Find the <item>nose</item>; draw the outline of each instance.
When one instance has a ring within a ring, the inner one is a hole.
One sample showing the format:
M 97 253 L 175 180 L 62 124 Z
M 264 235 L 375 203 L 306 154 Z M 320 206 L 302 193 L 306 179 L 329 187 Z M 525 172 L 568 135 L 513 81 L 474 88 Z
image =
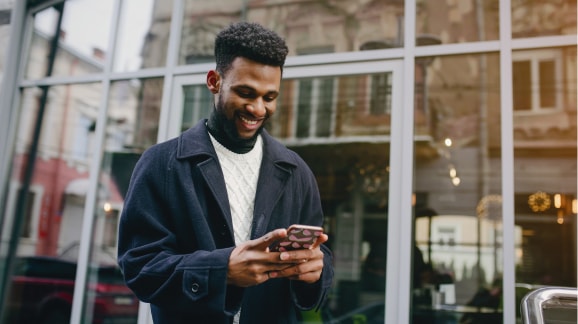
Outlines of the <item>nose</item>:
M 253 102 L 246 105 L 246 108 L 249 113 L 258 118 L 263 118 L 266 116 L 267 112 L 266 106 L 264 101 L 262 98 L 258 98 L 253 101 Z

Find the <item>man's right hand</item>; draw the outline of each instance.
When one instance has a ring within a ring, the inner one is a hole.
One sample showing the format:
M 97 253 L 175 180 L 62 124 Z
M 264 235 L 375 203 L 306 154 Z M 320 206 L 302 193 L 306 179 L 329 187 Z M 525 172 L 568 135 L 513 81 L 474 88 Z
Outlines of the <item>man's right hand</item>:
M 294 264 L 294 261 L 282 261 L 279 257 L 279 253 L 270 253 L 267 248 L 274 242 L 287 236 L 287 231 L 284 229 L 277 229 L 259 238 L 245 242 L 235 247 L 230 256 L 229 261 L 227 279 L 227 283 L 233 285 L 241 287 L 249 287 L 263 282 L 269 279 L 268 272 L 282 270 Z

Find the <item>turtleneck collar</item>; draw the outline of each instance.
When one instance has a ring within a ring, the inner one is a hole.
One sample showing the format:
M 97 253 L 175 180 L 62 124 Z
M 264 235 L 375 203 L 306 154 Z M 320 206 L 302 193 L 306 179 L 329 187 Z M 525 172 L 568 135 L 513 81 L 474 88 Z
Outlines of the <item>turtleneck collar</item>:
M 218 113 L 216 109 L 213 109 L 207 123 L 207 127 L 210 134 L 222 145 L 233 152 L 239 154 L 243 154 L 251 151 L 255 144 L 258 136 L 261 131 L 261 128 L 252 138 L 244 139 L 238 137 L 234 122 L 230 121 L 222 114 Z

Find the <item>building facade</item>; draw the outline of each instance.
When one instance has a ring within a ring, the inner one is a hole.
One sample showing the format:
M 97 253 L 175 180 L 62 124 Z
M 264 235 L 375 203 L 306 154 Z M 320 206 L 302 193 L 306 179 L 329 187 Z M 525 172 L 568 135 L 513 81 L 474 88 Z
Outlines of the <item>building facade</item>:
M 212 105 L 204 74 L 213 67 L 213 43 L 215 34 L 230 23 L 243 20 L 260 23 L 284 36 L 290 49 L 276 113 L 266 126 L 269 132 L 304 158 L 317 177 L 325 214 L 325 228 L 335 260 L 335 279 L 329 302 L 319 313 L 303 313 L 304 322 L 331 323 L 513 323 L 519 320 L 519 302 L 524 293 L 540 285 L 577 287 L 577 254 L 577 26 L 576 0 L 352 0 L 148 0 L 56 1 L 31 0 L 8 2 L 11 15 L 5 28 L 0 23 L 0 44 L 6 44 L 0 92 L 0 257 L 5 261 L 0 269 L 0 321 L 7 323 L 25 322 L 26 316 L 75 323 L 149 323 L 147 304 L 139 304 L 114 274 L 118 220 L 133 166 L 146 148 L 175 136 L 209 114 Z M 66 278 L 61 270 L 47 271 L 47 264 L 63 264 L 74 266 Z M 46 282 L 60 285 L 57 293 L 36 294 Z

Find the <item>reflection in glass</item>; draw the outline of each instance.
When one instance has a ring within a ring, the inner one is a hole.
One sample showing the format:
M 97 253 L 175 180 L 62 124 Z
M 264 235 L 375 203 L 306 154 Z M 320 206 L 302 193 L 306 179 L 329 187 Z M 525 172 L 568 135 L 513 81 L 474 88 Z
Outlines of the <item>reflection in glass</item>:
M 47 75 L 60 76 L 71 76 L 102 72 L 108 49 L 108 40 L 111 22 L 113 0 L 100 1 L 78 0 L 76 1 L 67 1 L 53 6 L 34 14 L 34 24 L 25 77 L 31 79 L 41 78 Z M 52 48 L 56 47 L 55 56 L 56 63 L 51 71 L 48 71 Z
M 516 51 L 512 53 L 513 68 L 523 72 L 528 81 L 520 86 L 513 83 L 514 93 L 514 149 L 515 223 L 519 230 L 516 251 L 516 278 L 520 288 L 541 285 L 576 287 L 577 260 L 576 241 L 576 218 L 577 184 L 576 164 L 577 148 L 576 109 L 577 105 L 576 94 L 577 67 L 576 62 L 576 47 L 541 50 Z
M 213 108 L 213 100 L 211 92 L 207 89 L 207 85 L 188 85 L 183 87 L 183 107 L 181 127 L 181 132 L 186 130 L 196 124 L 196 122 L 204 118 L 209 118 L 211 112 Z
M 431 0 L 429 1 L 418 1 L 416 21 L 416 35 L 417 33 L 416 45 L 420 46 L 429 45 L 460 43 L 493 40 L 499 39 L 499 0 L 471 1 L 461 1 Z
M 83 219 L 85 201 L 89 188 L 89 166 L 94 150 L 94 129 L 99 107 L 99 95 L 102 90 L 101 84 L 84 84 L 80 85 L 65 85 L 42 89 L 30 88 L 22 92 L 19 124 L 14 155 L 7 208 L 5 214 L 2 250 L 16 258 L 4 260 L 13 266 L 13 273 L 8 274 L 9 289 L 0 289 L 6 293 L 4 308 L 8 314 L 9 322 L 37 323 L 42 319 L 60 323 L 69 319 L 78 257 L 78 250 Z M 99 316 L 106 317 L 113 298 L 121 296 L 130 296 L 128 289 L 117 282 L 99 281 L 96 285 L 90 286 L 87 292 L 106 307 L 98 309 Z M 110 257 L 95 265 L 100 271 L 109 272 L 116 268 L 114 258 Z M 110 273 L 111 277 L 120 278 L 118 273 Z M 117 292 L 112 295 L 104 293 L 112 290 Z
M 221 0 L 213 1 L 185 0 L 184 19 L 182 33 L 179 64 L 192 64 L 213 61 L 213 48 L 214 36 L 224 27 L 235 21 L 246 21 L 257 22 L 274 30 L 286 39 L 291 55 L 300 55 L 382 49 L 402 46 L 402 28 L 404 17 L 404 1 L 301 1 L 297 0 L 281 1 L 261 1 Z
M 173 1 L 172 0 L 166 1 L 142 0 L 123 0 L 122 5 L 120 22 L 115 59 L 113 70 L 118 72 L 131 71 L 137 70 L 143 68 L 152 68 L 166 66 L 166 62 Z
M 528 116 L 528 119 L 532 119 L 531 115 L 542 114 L 550 115 L 553 113 L 562 113 L 565 98 L 563 97 L 564 93 L 564 55 L 568 55 L 564 50 L 556 48 L 530 51 L 517 51 L 513 53 L 513 65 L 512 63 L 513 83 L 514 110 L 518 116 L 524 114 Z
M 502 323 L 501 309 L 502 239 L 500 131 L 499 54 L 482 54 L 445 57 L 432 57 L 425 62 L 421 58 L 416 61 L 415 133 L 426 140 L 415 142 L 414 227 L 415 243 L 413 261 L 413 323 L 435 323 L 442 321 L 476 323 Z
M 143 47 L 148 37 L 154 38 L 151 26 L 154 19 L 153 12 L 158 16 L 158 11 L 153 11 L 154 3 L 160 2 L 150 0 L 146 1 L 140 0 L 124 0 L 122 5 L 115 51 L 113 71 L 117 72 L 134 71 L 141 68 L 143 64 L 143 56 L 147 51 Z M 157 53 L 162 54 L 160 58 L 150 58 L 147 62 L 148 67 L 158 67 L 166 64 L 164 53 Z M 168 4 L 162 7 L 171 9 L 172 5 Z M 170 24 L 170 18 L 167 23 Z
M 97 194 L 97 203 L 94 211 L 95 217 L 93 230 L 91 263 L 99 264 L 112 257 L 116 261 L 117 228 L 121 211 L 133 168 L 144 149 L 149 147 L 156 142 L 163 83 L 162 79 L 135 80 L 117 81 L 112 84 L 108 104 L 108 112 L 103 160 L 101 166 Z M 138 301 L 131 294 L 110 299 L 116 306 L 110 309 L 109 317 L 121 318 L 126 321 L 136 321 L 138 306 Z M 124 285 L 122 279 L 115 276 L 118 269 L 104 271 L 90 268 L 88 288 L 102 281 L 110 281 L 115 284 Z M 88 294 L 86 300 L 86 311 L 83 315 L 86 322 L 102 320 L 99 309 L 104 305 L 92 294 Z
M 544 36 L 573 35 L 577 33 L 577 24 L 576 15 L 577 5 L 576 1 L 570 0 L 543 0 L 539 1 L 523 0 L 511 0 L 512 31 L 512 37 L 516 38 Z
M 279 102 L 280 107 L 271 120 L 268 129 L 275 136 L 286 141 L 316 143 L 326 142 L 330 138 L 339 138 L 345 141 L 361 141 L 361 137 L 370 135 L 379 138 L 388 139 L 390 132 L 392 89 L 392 72 L 360 76 L 323 77 L 307 79 L 282 80 Z

